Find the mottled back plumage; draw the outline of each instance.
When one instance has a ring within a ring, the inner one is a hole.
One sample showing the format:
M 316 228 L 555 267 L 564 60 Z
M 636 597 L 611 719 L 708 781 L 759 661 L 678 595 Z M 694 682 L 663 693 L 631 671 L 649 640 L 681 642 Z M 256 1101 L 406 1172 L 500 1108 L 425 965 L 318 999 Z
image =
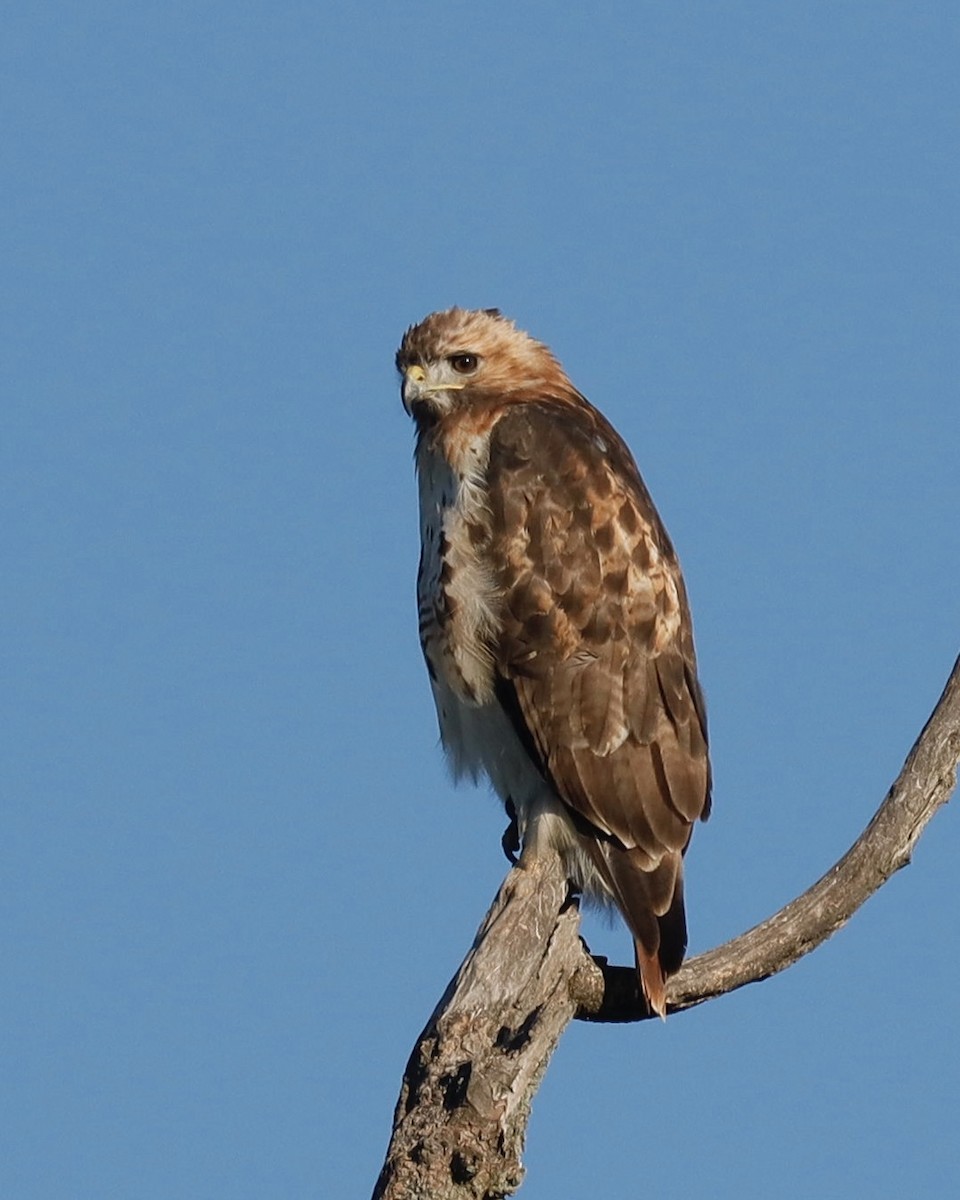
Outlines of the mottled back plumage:
M 632 932 L 643 990 L 655 1012 L 665 1012 L 664 979 L 680 966 L 686 946 L 681 863 L 695 821 L 710 811 L 710 778 L 704 705 L 698 682 L 690 616 L 678 560 L 628 449 L 604 417 L 574 388 L 552 353 L 495 311 L 452 310 L 433 314 L 407 332 L 397 356 L 405 405 L 416 420 L 422 547 L 418 589 L 421 638 L 435 696 L 443 744 L 458 774 L 487 775 L 518 822 L 527 856 L 546 844 L 560 850 L 573 884 L 592 898 L 617 905 Z

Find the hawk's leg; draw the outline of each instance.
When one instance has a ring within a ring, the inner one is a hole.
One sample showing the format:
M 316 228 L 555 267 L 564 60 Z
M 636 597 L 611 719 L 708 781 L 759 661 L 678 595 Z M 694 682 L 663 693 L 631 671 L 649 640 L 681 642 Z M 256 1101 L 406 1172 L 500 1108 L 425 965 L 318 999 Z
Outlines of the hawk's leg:
M 501 839 L 501 845 L 506 856 L 512 865 L 517 865 L 520 848 L 520 839 L 519 826 L 516 809 L 511 798 L 506 798 L 505 807 L 509 819 L 509 823 Z

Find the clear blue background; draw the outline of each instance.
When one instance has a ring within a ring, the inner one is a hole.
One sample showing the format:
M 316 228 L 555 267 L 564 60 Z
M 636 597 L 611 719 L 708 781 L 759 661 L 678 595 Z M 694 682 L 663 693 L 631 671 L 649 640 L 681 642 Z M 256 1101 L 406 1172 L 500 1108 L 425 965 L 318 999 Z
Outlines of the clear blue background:
M 410 428 L 400 406 L 391 358 L 405 326 L 436 307 L 497 305 L 546 342 L 629 441 L 680 550 L 694 607 L 717 771 L 715 818 L 697 833 L 688 863 L 692 950 L 707 949 L 769 914 L 826 870 L 868 821 L 938 696 L 960 645 L 958 6 L 948 3 L 374 3 L 14 3 L 3 17 L 0 521 L 3 632 L 0 869 L 0 1194 L 15 1199 L 366 1197 L 380 1167 L 405 1058 L 502 879 L 501 812 L 486 794 L 454 790 L 444 772 L 415 629 L 416 523 Z M 657 1026 L 569 1028 L 534 1105 L 523 1197 L 945 1197 L 959 1183 L 957 812 L 947 808 L 920 842 L 914 860 L 830 942 L 784 975 Z M 626 934 L 587 920 L 593 947 L 627 962 Z

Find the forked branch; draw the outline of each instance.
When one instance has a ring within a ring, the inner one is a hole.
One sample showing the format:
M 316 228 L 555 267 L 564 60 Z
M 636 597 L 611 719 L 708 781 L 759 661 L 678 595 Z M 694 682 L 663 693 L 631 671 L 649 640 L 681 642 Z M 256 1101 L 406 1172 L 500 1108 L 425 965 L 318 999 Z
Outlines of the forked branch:
M 613 967 L 590 956 L 578 935 L 578 912 L 570 903 L 559 859 L 543 858 L 516 867 L 506 878 L 468 954 L 419 1039 L 406 1069 L 387 1157 L 374 1194 L 375 1200 L 489 1200 L 512 1194 L 522 1181 L 520 1154 L 531 1101 L 556 1043 L 572 1017 L 596 1021 L 629 1021 L 647 1018 L 633 969 Z M 940 699 L 878 811 L 853 846 L 815 885 L 764 922 L 721 946 L 689 961 L 668 984 L 668 1009 L 676 1012 L 780 972 L 828 938 L 893 874 L 910 860 L 912 849 L 929 820 L 953 792 L 960 753 L 960 657 Z

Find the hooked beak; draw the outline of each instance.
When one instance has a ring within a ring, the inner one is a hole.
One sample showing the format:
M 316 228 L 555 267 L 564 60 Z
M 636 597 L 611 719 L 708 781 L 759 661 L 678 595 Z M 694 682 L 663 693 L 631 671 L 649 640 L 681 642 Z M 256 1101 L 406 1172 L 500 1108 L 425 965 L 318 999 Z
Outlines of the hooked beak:
M 462 390 L 465 385 L 451 382 L 427 384 L 427 373 L 424 367 L 418 364 L 412 364 L 405 369 L 401 386 L 401 393 L 403 405 L 407 413 L 412 416 L 414 407 L 420 402 L 437 393 L 448 393 Z M 441 401 L 437 406 L 442 410 L 446 405 Z
M 404 408 L 408 415 L 412 415 L 412 406 L 424 395 L 423 385 L 426 379 L 426 373 L 423 367 L 416 363 L 407 367 L 404 372 L 401 387 L 401 395 Z

